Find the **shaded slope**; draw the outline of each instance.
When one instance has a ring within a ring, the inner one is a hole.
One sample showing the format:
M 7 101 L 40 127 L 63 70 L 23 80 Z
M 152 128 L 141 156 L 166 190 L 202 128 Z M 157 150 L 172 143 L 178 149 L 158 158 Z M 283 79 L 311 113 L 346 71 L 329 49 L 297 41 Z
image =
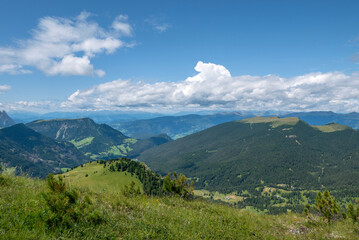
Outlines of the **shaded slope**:
M 255 118 L 240 121 L 225 123 L 148 150 L 141 154 L 138 159 L 148 164 L 151 169 L 165 174 L 170 171 L 178 171 L 190 177 L 196 177 L 197 188 L 205 188 L 209 190 L 215 190 L 228 192 L 254 188 L 264 183 L 268 186 L 274 186 L 280 184 L 295 188 L 318 189 L 324 186 L 331 189 L 336 188 L 353 188 L 359 184 L 359 133 L 350 128 L 340 129 L 342 131 L 323 132 L 296 118 L 279 119 L 275 118 Z
M 168 142 L 172 141 L 172 140 L 168 135 L 164 134 L 160 134 L 160 135 L 155 136 L 145 139 L 138 140 L 138 141 L 131 146 L 132 149 L 133 150 L 128 153 L 128 157 L 133 158 L 135 158 L 139 156 L 140 154 L 148 149 L 161 145 Z
M 19 124 L 6 128 L 0 130 L 0 161 L 12 167 L 18 167 L 18 170 L 22 170 L 23 172 L 28 173 L 32 176 L 43 177 L 50 173 L 54 173 L 59 172 L 61 168 L 69 168 L 87 162 L 89 159 L 76 149 L 72 144 L 64 142 L 58 142 L 50 138 L 40 134 L 22 124 Z

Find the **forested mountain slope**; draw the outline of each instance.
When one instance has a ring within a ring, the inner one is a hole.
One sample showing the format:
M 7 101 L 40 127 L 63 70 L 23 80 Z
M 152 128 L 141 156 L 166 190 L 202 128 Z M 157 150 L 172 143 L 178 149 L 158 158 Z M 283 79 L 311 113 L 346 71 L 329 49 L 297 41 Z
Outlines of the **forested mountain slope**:
M 203 188 L 213 191 L 229 192 L 247 190 L 252 190 L 259 186 L 285 186 L 292 189 L 320 189 L 324 187 L 331 189 L 356 188 L 359 184 L 359 133 L 351 128 L 342 125 L 332 124 L 320 127 L 311 126 L 297 118 L 265 118 L 258 117 L 249 119 L 222 124 L 148 150 L 141 154 L 139 159 L 149 165 L 150 168 L 163 174 L 172 171 L 177 171 L 195 179 L 196 188 Z

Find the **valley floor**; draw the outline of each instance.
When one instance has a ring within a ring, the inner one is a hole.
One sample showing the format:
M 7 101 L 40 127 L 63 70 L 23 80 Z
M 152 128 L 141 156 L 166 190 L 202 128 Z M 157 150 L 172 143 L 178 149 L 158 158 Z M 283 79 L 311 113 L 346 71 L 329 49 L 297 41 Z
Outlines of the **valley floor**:
M 329 225 L 319 219 L 309 221 L 303 215 L 297 214 L 267 215 L 244 210 L 240 210 L 226 205 L 208 202 L 202 199 L 188 201 L 175 197 L 148 197 L 144 195 L 126 196 L 119 193 L 112 192 L 100 194 L 84 188 L 77 188 L 78 193 L 83 196 L 87 195 L 92 202 L 91 209 L 83 208 L 88 214 L 77 220 L 73 220 L 71 225 L 60 224 L 56 227 L 48 229 L 49 219 L 54 220 L 54 214 L 45 200 L 45 194 L 50 192 L 45 180 L 32 179 L 25 177 L 16 177 L 5 175 L 0 178 L 0 239 L 330 239 L 359 239 L 359 226 L 348 220 L 337 222 Z

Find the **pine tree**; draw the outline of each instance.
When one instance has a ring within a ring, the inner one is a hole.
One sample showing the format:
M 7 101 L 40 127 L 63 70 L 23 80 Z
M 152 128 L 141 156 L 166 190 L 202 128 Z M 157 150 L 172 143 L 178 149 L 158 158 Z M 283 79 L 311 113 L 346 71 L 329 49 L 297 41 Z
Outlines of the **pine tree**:
M 334 217 L 338 216 L 339 212 L 339 206 L 337 205 L 337 201 L 335 197 L 331 196 L 328 190 L 325 190 L 324 193 L 318 192 L 315 203 L 315 207 L 320 213 L 326 222 L 330 223 Z

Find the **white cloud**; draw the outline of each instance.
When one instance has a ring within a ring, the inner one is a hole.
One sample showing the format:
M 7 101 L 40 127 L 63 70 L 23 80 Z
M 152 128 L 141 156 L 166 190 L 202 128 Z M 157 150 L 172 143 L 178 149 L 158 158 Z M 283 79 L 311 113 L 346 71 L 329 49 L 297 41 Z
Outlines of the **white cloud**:
M 30 71 L 22 68 L 26 66 L 34 67 L 49 75 L 53 75 L 57 74 L 64 75 L 92 75 L 104 76 L 103 70 L 95 70 L 93 66 L 90 62 L 91 58 L 98 54 L 104 53 L 109 54 L 114 53 L 118 48 L 131 46 L 119 39 L 120 36 L 131 36 L 131 27 L 127 22 L 127 16 L 120 15 L 114 21 L 112 26 L 107 30 L 101 27 L 95 22 L 89 20 L 91 13 L 83 12 L 75 18 L 45 17 L 39 20 L 38 26 L 32 32 L 32 38 L 19 41 L 19 44 L 13 47 L 0 47 L 0 73 L 4 72 L 12 74 L 19 73 L 30 73 Z
M 339 112 L 348 111 L 359 111 L 359 74 L 347 75 L 340 72 L 318 73 L 312 73 L 291 78 L 283 78 L 277 75 L 257 76 L 246 75 L 233 77 L 224 66 L 208 63 L 198 62 L 195 68 L 199 73 L 180 82 L 159 82 L 151 84 L 120 79 L 95 86 L 86 90 L 78 90 L 62 103 L 62 107 L 70 108 L 93 109 L 130 109 L 163 111 L 168 110 L 178 111 L 183 110 L 215 109 L 220 110 L 275 110 L 290 111 L 331 110 Z
M 57 108 L 57 103 L 53 101 L 47 100 L 43 101 L 19 101 L 11 103 L 1 104 L 0 106 L 7 111 L 24 111 L 29 112 L 27 111 L 40 112 L 47 112 L 52 111 Z
M 11 89 L 11 86 L 7 85 L 0 85 L 0 93 L 5 93 L 3 92 L 7 91 Z
M 120 15 L 113 21 L 112 25 L 113 29 L 121 34 L 125 36 L 131 36 L 132 34 L 132 30 L 131 26 L 127 23 L 128 17 L 127 15 Z
M 152 26 L 155 27 L 153 28 L 160 32 L 164 32 L 168 30 L 167 29 L 171 26 L 169 24 L 165 23 L 164 24 L 160 24 Z
M 62 62 L 55 63 L 51 68 L 47 70 L 47 73 L 51 75 L 55 75 L 59 74 L 66 75 L 80 75 L 85 76 L 85 75 L 89 76 L 93 75 L 94 71 L 89 59 L 86 55 L 80 58 L 72 55 L 67 55 L 60 61 Z
M 155 30 L 162 33 L 162 32 L 166 32 L 171 26 L 172 25 L 166 22 L 163 22 L 163 16 L 151 16 L 151 17 L 145 20 L 145 22 L 149 24 Z
M 24 68 L 20 65 L 10 64 L 3 64 L 5 65 L 0 65 L 0 75 L 1 73 L 16 74 L 26 74 L 33 73 L 29 70 L 23 69 Z

